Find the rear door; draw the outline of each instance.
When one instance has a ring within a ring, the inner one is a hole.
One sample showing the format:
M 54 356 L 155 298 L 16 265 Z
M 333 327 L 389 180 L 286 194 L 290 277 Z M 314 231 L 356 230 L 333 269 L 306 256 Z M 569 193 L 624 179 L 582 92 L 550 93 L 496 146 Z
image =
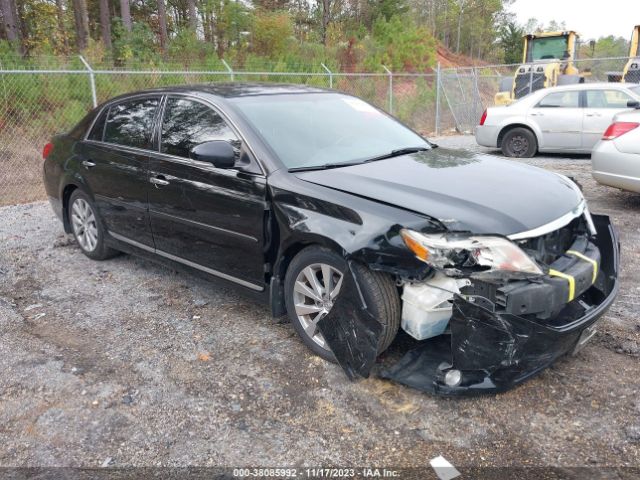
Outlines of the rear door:
M 147 196 L 149 154 L 153 129 L 159 109 L 161 96 L 143 96 L 122 101 L 106 107 L 94 124 L 85 142 L 80 143 L 79 150 L 82 174 L 92 193 L 100 214 L 108 230 L 114 237 L 124 241 L 140 243 L 153 248 L 153 241 L 149 222 Z
M 582 144 L 583 108 L 581 107 L 580 92 L 576 91 L 559 91 L 550 93 L 545 96 L 533 107 L 527 113 L 528 120 L 539 125 L 542 134 L 540 145 L 540 150 L 573 150 L 580 149 Z
M 586 95 L 585 116 L 583 130 L 583 145 L 585 149 L 590 151 L 601 138 L 605 131 L 612 122 L 615 115 L 629 109 L 627 106 L 627 102 L 635 99 L 625 92 L 617 89 L 594 89 L 585 91 Z
M 155 153 L 150 162 L 148 187 L 151 225 L 157 252 L 166 257 L 257 290 L 263 289 L 264 280 L 264 222 L 266 207 L 266 180 L 240 137 L 217 110 L 207 103 L 190 97 L 168 96 L 165 102 L 160 134 L 160 151 Z M 237 153 L 238 161 L 246 168 L 220 169 L 209 163 L 189 159 L 189 151 L 197 145 L 211 140 L 225 140 L 232 144 Z

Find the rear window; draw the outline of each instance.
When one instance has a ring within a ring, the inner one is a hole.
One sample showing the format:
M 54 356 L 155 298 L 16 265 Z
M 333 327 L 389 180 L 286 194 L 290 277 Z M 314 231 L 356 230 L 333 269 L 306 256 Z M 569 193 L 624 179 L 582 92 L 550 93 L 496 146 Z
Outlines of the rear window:
M 145 149 L 150 148 L 151 137 L 154 120 L 159 102 L 159 97 L 137 99 L 110 106 L 104 132 L 104 141 L 109 143 Z

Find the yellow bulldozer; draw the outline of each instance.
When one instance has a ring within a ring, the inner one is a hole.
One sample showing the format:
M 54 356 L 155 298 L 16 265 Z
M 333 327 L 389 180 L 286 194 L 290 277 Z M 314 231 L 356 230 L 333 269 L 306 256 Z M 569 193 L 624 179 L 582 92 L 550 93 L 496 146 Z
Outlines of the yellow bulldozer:
M 630 43 L 629 58 L 622 72 L 618 71 L 611 72 L 607 72 L 607 77 L 609 82 L 636 83 L 640 83 L 640 25 L 636 25 L 633 30 L 633 31 Z
M 636 25 L 634 28 L 630 44 L 629 59 L 623 71 L 622 80 L 625 83 L 640 83 L 640 25 Z
M 574 63 L 577 58 L 579 43 L 579 35 L 574 31 L 564 31 L 560 32 L 547 32 L 524 35 L 523 64 L 518 67 L 513 77 L 502 78 L 499 91 L 495 96 L 495 105 L 507 105 L 531 92 L 548 87 L 567 84 L 580 83 L 584 82 L 584 75 L 579 72 Z

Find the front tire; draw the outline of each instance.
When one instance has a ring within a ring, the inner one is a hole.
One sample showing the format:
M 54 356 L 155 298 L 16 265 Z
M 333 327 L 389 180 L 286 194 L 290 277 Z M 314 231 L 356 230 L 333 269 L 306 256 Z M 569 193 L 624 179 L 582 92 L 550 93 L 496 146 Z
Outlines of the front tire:
M 532 131 L 526 128 L 518 127 L 509 130 L 503 137 L 501 144 L 501 149 L 503 154 L 508 157 L 521 158 L 532 158 L 537 152 L 537 148 L 538 148 L 536 136 Z
M 95 260 L 105 260 L 119 254 L 116 250 L 106 246 L 104 241 L 105 231 L 97 210 L 96 206 L 88 195 L 77 188 L 71 195 L 68 206 L 68 216 L 75 239 L 83 253 L 88 257 Z
M 305 248 L 292 260 L 285 277 L 285 299 L 288 315 L 296 331 L 306 346 L 319 356 L 327 361 L 336 362 L 335 356 L 316 327 L 317 322 L 328 314 L 340 292 L 344 275 L 348 268 L 345 260 L 329 249 L 314 246 Z M 400 299 L 393 279 L 384 273 L 372 271 L 356 263 L 355 268 L 360 288 L 368 309 L 372 314 L 384 327 L 378 346 L 378 355 L 386 350 L 396 336 L 400 325 L 401 311 Z

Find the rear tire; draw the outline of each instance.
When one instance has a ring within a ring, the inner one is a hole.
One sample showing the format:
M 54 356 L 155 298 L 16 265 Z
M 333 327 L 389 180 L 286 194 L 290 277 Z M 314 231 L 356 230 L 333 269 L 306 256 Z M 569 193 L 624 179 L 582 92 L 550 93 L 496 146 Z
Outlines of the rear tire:
M 310 326 L 316 319 L 314 312 L 308 315 L 298 315 L 308 310 L 314 310 L 314 306 L 323 304 L 301 293 L 302 286 L 296 282 L 311 286 L 306 280 L 305 272 L 309 273 L 316 271 L 319 288 L 324 289 L 323 267 L 333 275 L 330 284 L 335 283 L 339 277 L 344 275 L 348 268 L 345 260 L 331 250 L 317 246 L 312 246 L 304 249 L 296 255 L 289 266 L 285 278 L 285 299 L 288 315 L 296 331 L 306 346 L 319 356 L 327 361 L 336 362 L 335 356 L 317 330 Z M 371 270 L 356 263 L 354 267 L 359 281 L 359 286 L 369 311 L 383 325 L 384 329 L 379 341 L 378 354 L 386 350 L 394 339 L 398 331 L 401 317 L 401 307 L 400 298 L 394 281 L 389 275 Z M 329 300 L 332 306 L 334 298 Z
M 506 132 L 502 139 L 501 146 L 502 153 L 507 157 L 522 158 L 530 158 L 536 155 L 538 146 L 535 134 L 529 129 L 521 127 L 515 127 Z
M 72 231 L 75 238 L 76 242 L 84 254 L 88 257 L 95 260 L 105 260 L 118 254 L 118 251 L 106 246 L 104 241 L 105 235 L 105 230 L 95 205 L 89 196 L 77 188 L 72 194 L 69 200 L 68 207 L 68 216 Z

